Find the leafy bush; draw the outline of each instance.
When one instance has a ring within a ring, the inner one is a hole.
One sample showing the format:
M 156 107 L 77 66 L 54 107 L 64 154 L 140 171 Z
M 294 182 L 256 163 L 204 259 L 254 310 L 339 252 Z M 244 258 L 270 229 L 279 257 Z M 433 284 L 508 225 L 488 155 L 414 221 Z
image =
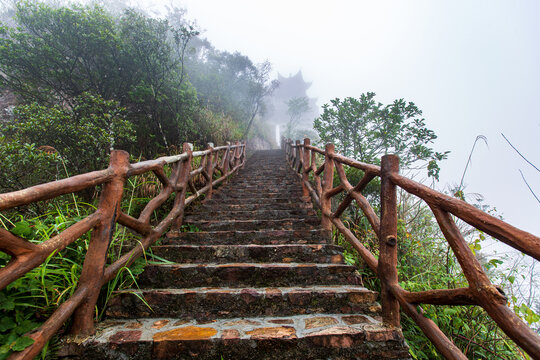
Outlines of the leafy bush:
M 125 110 L 114 101 L 104 100 L 100 96 L 84 93 L 74 99 L 74 104 L 72 108 L 67 108 L 56 105 L 49 107 L 35 103 L 17 106 L 14 111 L 15 121 L 5 126 L 4 132 L 12 139 L 17 142 L 35 144 L 39 147 L 45 146 L 63 159 L 71 173 L 77 174 L 105 168 L 108 164 L 108 158 L 111 148 L 125 147 L 127 143 L 134 140 L 133 126 L 125 119 Z M 25 162 L 22 158 L 18 162 Z
M 55 180 L 58 174 L 57 167 L 59 163 L 59 158 L 56 153 L 51 153 L 37 148 L 35 144 L 29 144 L 6 138 L 5 136 L 0 136 L 0 168 L 0 193 L 8 192 L 22 189 L 43 182 Z
M 409 291 L 422 291 L 436 289 L 452 289 L 469 286 L 453 253 L 440 231 L 436 222 L 428 207 L 420 206 L 410 198 L 402 198 L 398 210 L 399 214 L 398 227 L 398 273 L 400 286 Z M 523 356 L 518 347 L 504 334 L 482 308 L 477 306 L 444 306 L 422 305 L 417 308 L 429 318 L 471 359 L 522 359 Z M 444 359 L 411 318 L 402 313 L 403 333 L 410 347 L 410 352 L 414 359 Z M 340 233 L 334 232 L 334 240 L 346 249 L 345 256 L 347 263 L 356 265 L 363 277 L 364 285 L 373 290 L 380 291 L 380 284 L 378 278 L 365 264 Z M 354 221 L 346 221 L 356 237 L 378 258 L 378 239 L 364 217 L 360 216 Z M 492 279 L 506 278 L 513 276 L 498 269 L 502 262 L 498 259 L 487 259 L 483 257 L 483 267 Z M 479 256 L 485 237 L 481 232 L 463 229 L 468 234 L 470 248 Z M 532 325 L 539 320 L 537 315 L 525 305 L 522 317 Z M 346 214 L 349 218 L 354 212 L 350 211 Z M 375 212 L 379 211 L 376 205 Z
M 32 344 L 33 340 L 22 335 L 40 326 L 53 312 L 59 305 L 70 297 L 76 289 L 90 240 L 90 231 L 60 252 L 52 253 L 41 266 L 33 269 L 0 291 L 0 345 L 0 360 L 7 358 L 13 351 L 19 351 Z M 2 215 L 1 226 L 15 234 L 33 243 L 40 243 L 46 241 L 95 211 L 95 205 L 78 201 L 70 202 L 65 198 L 60 197 L 46 203 L 47 210 L 39 216 L 29 217 L 14 214 L 10 218 Z M 114 279 L 101 289 L 96 310 L 97 320 L 102 318 L 108 300 L 115 290 L 136 287 L 136 278 L 143 270 L 147 259 L 152 259 L 151 253 L 138 259 L 128 267 L 122 268 Z M 107 264 L 113 263 L 134 246 L 139 246 L 138 237 L 117 224 L 109 250 Z M 132 196 L 123 200 L 123 211 L 133 215 Z M 139 184 L 136 177 L 127 184 L 126 193 L 133 194 Z M 8 254 L 0 252 L 0 268 L 6 266 L 10 259 Z M 46 346 L 42 351 L 41 358 L 45 358 L 51 348 L 56 346 L 54 338 L 53 343 Z M 63 329 L 70 327 L 68 323 Z
M 88 234 L 69 246 L 64 251 L 50 255 L 41 266 L 33 269 L 23 276 L 10 284 L 0 292 L 0 317 L 5 326 L 0 326 L 0 343 L 5 344 L 0 350 L 0 359 L 4 359 L 13 351 L 19 351 L 34 342 L 21 336 L 39 326 L 57 307 L 61 303 L 67 299 L 75 290 L 88 244 L 89 238 Z M 93 211 L 93 207 L 79 205 L 76 209 L 72 204 L 60 204 L 50 202 L 48 211 L 41 216 L 30 218 L 15 216 L 10 219 L 4 218 L 3 224 L 14 234 L 24 238 L 33 243 L 40 243 L 47 240 L 83 218 L 86 213 Z M 0 251 L 0 267 L 5 266 L 11 257 Z M 46 354 L 46 348 L 42 354 Z
M 330 104 L 323 105 L 323 113 L 314 121 L 314 127 L 317 131 L 322 142 L 335 144 L 337 152 L 344 155 L 366 163 L 378 164 L 383 154 L 397 154 L 400 158 L 401 169 L 416 169 L 426 167 L 429 175 L 438 180 L 439 169 L 438 162 L 446 158 L 448 152 L 439 153 L 432 149 L 431 144 L 437 137 L 434 132 L 425 126 L 425 119 L 421 118 L 422 112 L 414 103 L 399 99 L 388 105 L 384 105 L 375 101 L 375 93 L 369 92 L 361 95 L 358 99 L 349 97 L 342 100 L 338 98 L 331 100 Z
M 244 128 L 234 121 L 231 117 L 224 114 L 220 114 L 207 109 L 201 109 L 198 114 L 199 118 L 198 121 L 201 125 L 199 128 L 200 133 L 198 137 L 201 144 L 203 144 L 214 141 L 216 146 L 223 144 L 227 141 L 233 141 L 240 140 L 243 134 Z

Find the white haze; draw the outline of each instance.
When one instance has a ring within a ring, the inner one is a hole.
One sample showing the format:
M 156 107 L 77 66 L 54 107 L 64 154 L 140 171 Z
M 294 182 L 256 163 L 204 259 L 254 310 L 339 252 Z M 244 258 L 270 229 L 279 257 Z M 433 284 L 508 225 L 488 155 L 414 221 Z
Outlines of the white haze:
M 346 0 L 325 1 L 285 0 L 264 1 L 232 0 L 133 1 L 127 0 L 127 4 L 162 14 L 166 5 L 187 8 L 187 18 L 196 20 L 203 33 L 217 49 L 242 52 L 256 62 L 270 60 L 275 74 L 290 75 L 301 69 L 305 80 L 313 83 L 307 95 L 318 98 L 319 107 L 334 97 L 359 96 L 362 92 L 372 91 L 377 93 L 377 100 L 386 104 L 399 97 L 413 102 L 424 112 L 427 124 L 439 137 L 434 146 L 438 151 L 451 150 L 450 158 L 441 164 L 441 181 L 437 186 L 441 191 L 459 183 L 471 148 L 477 135 L 486 135 L 489 144 L 478 143 L 465 178 L 465 194 L 482 194 L 486 204 L 494 207 L 509 223 L 538 235 L 540 231 L 540 204 L 529 191 L 520 174 L 521 169 L 531 188 L 540 196 L 540 173 L 524 161 L 502 138 L 501 132 L 532 162 L 540 167 L 540 119 L 537 108 L 540 104 L 540 23 L 537 19 L 540 12 L 540 2 L 514 0 L 439 1 L 427 0 L 360 1 Z
M 196 19 L 204 34 L 217 48 L 230 51 L 238 50 L 257 62 L 268 59 L 282 75 L 294 74 L 301 68 L 305 80 L 314 82 L 308 96 L 316 97 L 320 106 L 335 97 L 357 96 L 366 91 L 376 91 L 378 100 L 386 103 L 400 97 L 415 102 L 423 111 L 429 127 L 435 130 L 439 137 L 435 145 L 438 150 L 451 150 L 450 159 L 442 163 L 440 188 L 459 183 L 470 150 L 477 135 L 487 136 L 489 148 L 479 142 L 473 155 L 472 163 L 465 177 L 466 193 L 479 193 L 485 197 L 485 203 L 491 205 L 512 224 L 536 234 L 540 233 L 540 206 L 525 185 L 518 170 L 522 170 L 531 187 L 540 195 L 540 173 L 524 162 L 501 137 L 501 131 L 531 161 L 540 167 L 540 120 L 537 109 L 540 104 L 540 58 L 539 47 L 540 23 L 536 20 L 540 11 L 540 3 L 533 1 L 366 1 L 241 1 L 185 0 L 174 4 L 187 8 L 189 18 Z

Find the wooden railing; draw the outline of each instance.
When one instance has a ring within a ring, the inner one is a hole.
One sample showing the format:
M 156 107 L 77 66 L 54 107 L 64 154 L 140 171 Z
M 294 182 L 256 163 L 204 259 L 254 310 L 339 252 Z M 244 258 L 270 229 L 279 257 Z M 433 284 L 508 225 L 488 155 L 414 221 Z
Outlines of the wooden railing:
M 540 261 L 540 238 L 506 223 L 486 213 L 463 201 L 450 197 L 405 177 L 399 175 L 399 158 L 394 155 L 386 155 L 381 158 L 381 167 L 360 162 L 335 153 L 334 144 L 327 144 L 324 151 L 311 145 L 307 137 L 303 143 L 282 139 L 282 143 L 288 162 L 302 180 L 303 196 L 310 196 L 322 214 L 322 225 L 331 231 L 333 225 L 358 252 L 367 265 L 377 274 L 381 284 L 382 317 L 385 324 L 400 327 L 400 308 L 415 321 L 429 339 L 446 359 L 468 359 L 437 326 L 433 321 L 423 316 L 417 309 L 418 304 L 449 305 L 480 305 L 508 336 L 534 359 L 540 359 L 540 337 L 529 328 L 507 305 L 507 300 L 501 289 L 491 283 L 481 265 L 469 247 L 453 219 L 452 215 L 535 259 Z M 467 288 L 433 290 L 417 292 L 408 292 L 399 285 L 397 269 L 397 203 L 396 186 L 420 198 L 430 207 L 469 284 Z M 379 255 L 378 260 L 347 227 L 340 218 L 353 199 L 362 211 L 379 240 Z M 371 180 L 379 176 L 381 180 L 381 191 L 380 196 L 381 214 L 379 218 L 362 192 Z M 362 170 L 365 175 L 355 186 L 348 181 L 344 165 Z M 343 191 L 346 195 L 339 205 L 332 212 L 331 199 Z M 334 186 L 334 170 L 340 179 L 340 185 Z
M 0 210 L 5 210 L 102 185 L 99 204 L 95 212 L 45 242 L 34 244 L 4 229 L 0 229 L 0 250 L 11 256 L 10 262 L 0 270 L 0 290 L 44 262 L 51 254 L 62 250 L 91 230 L 91 238 L 76 291 L 36 330 L 28 334 L 35 342 L 24 350 L 11 355 L 10 359 L 33 359 L 53 335 L 73 316 L 71 332 L 76 335 L 88 335 L 94 333 L 94 316 L 96 304 L 101 287 L 114 278 L 117 272 L 134 261 L 170 227 L 179 228 L 182 223 L 185 207 L 203 194 L 210 199 L 213 187 L 222 182 L 244 165 L 246 157 L 245 143 L 215 147 L 211 143 L 206 150 L 193 152 L 190 143 L 183 144 L 183 154 L 130 164 L 128 153 L 120 150 L 112 151 L 108 168 L 0 195 Z M 137 219 L 123 212 L 120 206 L 125 183 L 128 178 L 152 171 L 162 184 L 161 192 L 147 203 Z M 116 223 L 134 231 L 141 236 L 140 244 L 111 264 L 106 263 L 107 255 Z M 175 193 L 172 210 L 155 227 L 150 223 L 151 215 Z M 200 182 L 202 187 L 198 189 L 193 179 L 202 176 L 205 180 Z M 192 165 L 195 158 L 200 158 L 199 167 L 193 170 Z M 169 177 L 166 170 L 170 170 Z

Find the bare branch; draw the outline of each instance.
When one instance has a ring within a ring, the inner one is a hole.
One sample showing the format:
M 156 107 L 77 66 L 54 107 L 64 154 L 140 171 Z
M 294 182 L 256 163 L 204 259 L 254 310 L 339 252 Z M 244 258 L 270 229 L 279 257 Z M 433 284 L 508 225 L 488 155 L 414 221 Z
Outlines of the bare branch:
M 540 203 L 540 199 L 538 197 L 534 192 L 526 180 L 521 170 L 519 170 L 520 174 L 521 174 L 522 178 L 526 185 L 529 189 L 537 201 Z
M 501 134 L 503 137 L 512 148 L 521 156 L 524 160 L 538 171 L 540 172 L 540 169 L 537 167 L 532 163 L 517 150 L 517 148 L 513 146 L 513 145 L 506 137 L 502 132 Z

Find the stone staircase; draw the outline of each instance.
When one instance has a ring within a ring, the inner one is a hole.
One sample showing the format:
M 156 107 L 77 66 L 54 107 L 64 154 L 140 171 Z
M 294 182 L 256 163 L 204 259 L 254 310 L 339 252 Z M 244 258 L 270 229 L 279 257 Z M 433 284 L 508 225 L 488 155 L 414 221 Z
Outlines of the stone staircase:
M 380 322 L 377 294 L 361 286 L 361 279 L 354 267 L 344 264 L 341 247 L 330 244 L 330 234 L 319 226 L 320 221 L 307 199 L 302 199 L 301 185 L 286 163 L 282 151 L 259 151 L 252 156 L 240 174 L 187 216 L 184 223 L 198 231 L 178 234 L 169 233 L 163 244 L 152 248 L 153 253 L 172 263 L 148 265 L 138 279 L 139 289 L 120 291 L 109 302 L 106 320 L 99 324 L 96 336 L 65 346 L 71 358 L 116 359 L 409 359 L 409 354 L 400 329 L 385 327 Z

